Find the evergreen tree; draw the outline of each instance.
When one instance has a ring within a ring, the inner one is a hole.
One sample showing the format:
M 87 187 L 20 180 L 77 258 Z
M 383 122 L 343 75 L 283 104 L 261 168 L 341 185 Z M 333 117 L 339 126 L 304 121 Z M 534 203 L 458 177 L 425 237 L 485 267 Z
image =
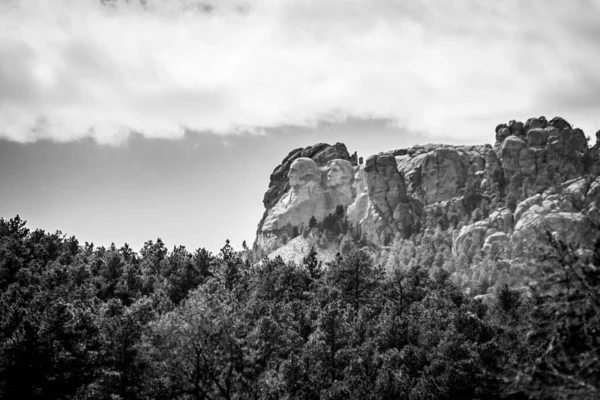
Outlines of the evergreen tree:
M 340 290 L 343 299 L 357 311 L 363 306 L 371 303 L 375 300 L 378 288 L 382 282 L 384 277 L 383 267 L 378 266 L 374 266 L 372 259 L 368 254 L 361 250 L 357 250 L 343 256 L 339 256 L 334 262 L 329 265 L 328 278 L 332 285 Z
M 303 260 L 303 264 L 308 271 L 311 279 L 316 280 L 320 279 L 323 272 L 322 266 L 322 262 L 317 259 L 317 253 L 314 247 L 311 247 L 309 253 Z

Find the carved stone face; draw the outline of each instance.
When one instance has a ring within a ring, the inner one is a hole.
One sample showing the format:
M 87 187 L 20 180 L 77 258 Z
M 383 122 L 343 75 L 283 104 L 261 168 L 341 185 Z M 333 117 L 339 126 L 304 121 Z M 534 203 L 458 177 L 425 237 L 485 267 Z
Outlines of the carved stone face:
M 353 179 L 354 174 L 354 170 L 351 163 L 349 161 L 340 159 L 337 159 L 330 161 L 325 169 L 325 186 L 330 187 L 336 187 L 346 185 L 350 185 Z
M 316 163 L 312 159 L 303 157 L 296 159 L 292 164 L 288 176 L 291 187 L 295 189 L 301 188 L 311 183 L 319 183 L 321 179 L 321 172 Z

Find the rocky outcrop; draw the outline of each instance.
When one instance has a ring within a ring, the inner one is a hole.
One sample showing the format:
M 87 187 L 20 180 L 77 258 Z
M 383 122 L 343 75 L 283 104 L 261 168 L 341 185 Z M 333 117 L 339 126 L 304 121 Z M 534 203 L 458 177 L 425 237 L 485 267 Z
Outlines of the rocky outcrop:
M 301 157 L 295 160 L 290 167 L 288 175 L 290 189 L 272 208 L 265 219 L 263 225 L 264 230 L 274 230 L 281 229 L 288 225 L 297 226 L 307 225 L 312 217 L 321 220 L 330 213 L 335 211 L 336 206 L 340 205 L 347 207 L 355 197 L 352 191 L 352 185 L 354 177 L 354 168 L 349 161 L 341 159 L 330 160 L 321 170 L 313 159 Z
M 580 129 L 573 129 L 570 124 L 560 117 L 553 118 L 549 123 L 545 117 L 531 118 L 520 129 L 520 124 L 513 123 L 513 127 L 517 126 L 509 136 L 497 135 L 495 147 L 498 157 L 504 170 L 504 178 L 512 191 L 511 197 L 520 197 L 522 193 L 517 193 L 526 184 L 528 194 L 542 191 L 553 185 L 581 176 L 587 172 L 585 164 L 586 155 L 589 151 L 586 138 Z
M 539 251 L 538 245 L 543 242 L 548 233 L 565 242 L 589 248 L 599 236 L 600 216 L 600 177 L 585 176 L 548 189 L 540 194 L 536 194 L 519 202 L 514 212 L 508 209 L 498 210 L 482 221 L 464 226 L 455 239 L 453 249 L 455 253 L 466 253 L 470 246 L 476 246 L 488 253 L 494 244 L 503 248 L 501 251 L 510 253 L 513 257 L 532 255 Z
M 506 257 L 510 243 L 510 238 L 508 234 L 504 232 L 496 232 L 487 236 L 484 243 L 483 248 L 484 253 L 494 256 L 501 256 Z
M 542 238 L 549 233 L 568 243 L 575 243 L 580 246 L 587 247 L 592 245 L 598 234 L 598 223 L 600 215 L 598 209 L 600 198 L 597 191 L 600 186 L 600 177 L 593 180 L 589 177 L 583 177 L 551 188 L 542 193 L 529 198 L 519 204 L 515 213 L 515 225 L 511 240 L 514 246 L 519 248 L 517 255 L 532 249 L 523 248 L 523 243 L 530 243 L 536 238 Z
M 526 252 L 522 244 L 534 239 L 539 232 L 550 231 L 571 241 L 587 244 L 599 234 L 594 227 L 600 225 L 600 183 L 597 179 L 600 171 L 600 131 L 595 146 L 589 148 L 584 133 L 560 117 L 551 118 L 529 118 L 525 123 L 513 120 L 496 126 L 493 145 L 473 146 L 427 145 L 389 151 L 368 157 L 363 166 L 355 152 L 351 157 L 343 144 L 320 144 L 292 151 L 273 172 L 264 200 L 266 211 L 259 225 L 254 251 L 266 256 L 300 235 L 309 235 L 331 251 L 342 236 L 375 248 L 386 246 L 395 238 L 407 238 L 425 229 L 454 229 L 453 254 L 477 251 L 496 257 L 515 257 Z
M 458 150 L 454 148 L 443 148 L 437 148 L 430 152 L 413 157 L 409 155 L 399 156 L 397 160 L 397 164 L 398 170 L 402 172 L 411 179 L 412 189 L 416 196 L 420 198 L 426 204 L 431 204 L 440 201 L 448 200 L 456 196 L 457 192 L 465 186 L 467 180 L 468 170 L 470 163 L 471 155 L 463 150 Z
M 350 156 L 345 145 L 341 143 L 337 143 L 333 146 L 323 143 L 319 143 L 309 147 L 295 149 L 289 153 L 278 167 L 276 167 L 270 177 L 269 187 L 263 198 L 263 203 L 267 209 L 273 206 L 289 188 L 288 183 L 288 175 L 291 165 L 296 159 L 301 157 L 313 159 L 318 166 L 323 166 L 331 160 L 337 159 L 350 160 Z
M 298 232 L 309 222 L 312 213 L 316 213 L 315 218 L 330 211 L 330 206 L 345 196 L 349 196 L 348 188 L 352 186 L 350 181 L 344 189 L 339 175 L 345 167 L 347 176 L 353 176 L 353 171 L 348 173 L 348 163 L 352 169 L 356 163 L 356 157 L 351 157 L 345 145 L 341 143 L 331 145 L 322 143 L 307 147 L 295 149 L 289 153 L 271 174 L 269 186 L 263 198 L 263 203 L 266 209 L 258 227 L 254 250 L 259 255 L 267 255 L 277 248 L 286 244 L 289 238 L 297 236 Z M 327 167 L 332 160 L 337 161 Z M 309 219 L 304 218 L 307 214 Z
M 419 230 L 422 216 L 422 204 L 417 200 L 408 196 L 404 175 L 398 171 L 396 159 L 392 154 L 387 153 L 376 156 L 372 156 L 367 159 L 364 169 L 368 192 L 369 203 L 376 212 L 371 218 L 378 218 L 381 222 L 380 232 L 378 236 L 379 240 L 384 242 L 392 238 L 397 234 L 406 237 Z M 360 224 L 364 221 L 356 221 Z
M 425 146 L 418 146 L 408 149 L 397 150 L 392 153 L 396 155 L 397 168 L 406 178 L 408 182 L 408 191 L 409 195 L 428 205 L 446 201 L 466 195 L 471 195 L 479 188 L 485 175 L 486 160 L 485 155 L 492 148 L 488 146 L 464 146 L 429 145 Z
M 259 226 L 255 249 L 263 255 L 269 254 L 304 232 L 324 222 L 326 218 L 339 212 L 338 207 L 343 207 L 345 220 L 364 231 L 368 241 L 376 245 L 382 245 L 390 241 L 397 235 L 407 237 L 420 228 L 422 213 L 422 205 L 418 200 L 408 197 L 404 177 L 397 169 L 395 157 L 389 153 L 384 155 L 370 157 L 363 166 L 359 167 L 344 159 L 332 159 L 320 168 L 314 159 L 303 157 L 296 158 L 289 167 L 285 191 L 275 204 L 269 208 Z

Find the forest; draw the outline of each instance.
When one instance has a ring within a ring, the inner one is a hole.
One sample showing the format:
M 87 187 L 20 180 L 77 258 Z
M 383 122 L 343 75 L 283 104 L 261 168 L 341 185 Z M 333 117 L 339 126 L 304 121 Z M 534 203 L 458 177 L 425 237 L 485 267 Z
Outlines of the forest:
M 299 265 L 278 258 L 251 264 L 227 241 L 217 255 L 202 248 L 191 251 L 182 246 L 170 248 L 159 239 L 147 241 L 138 253 L 128 246 L 96 247 L 63 234 L 30 229 L 19 216 L 0 220 L 0 399 L 481 399 L 600 399 L 600 242 L 592 252 L 583 252 L 549 236 L 537 259 L 520 266 L 504 265 L 500 256 L 482 258 L 480 254 L 451 255 L 446 232 L 430 229 L 411 240 L 394 240 L 384 257 L 375 258 L 367 249 L 346 244 L 332 262 L 322 264 L 313 250 Z M 519 285 L 517 269 L 536 277 L 525 286 Z

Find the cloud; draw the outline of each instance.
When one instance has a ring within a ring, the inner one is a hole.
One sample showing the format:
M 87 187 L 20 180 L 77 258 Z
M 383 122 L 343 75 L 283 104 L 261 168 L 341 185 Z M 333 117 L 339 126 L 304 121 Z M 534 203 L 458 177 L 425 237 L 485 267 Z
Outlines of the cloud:
M 475 0 L 452 1 L 314 0 L 199 1 L 191 0 L 0 0 L 0 136 L 21 142 L 47 138 L 63 141 L 90 136 L 105 144 L 119 142 L 132 131 L 151 137 L 180 138 L 187 129 L 225 134 L 288 125 L 313 125 L 321 121 L 337 121 L 349 118 L 384 118 L 415 131 L 453 135 L 457 138 L 475 137 L 503 120 L 556 112 L 583 127 L 599 124 L 591 112 L 600 106 L 598 95 L 600 57 L 597 19 L 600 14 L 600 1 L 549 2 L 508 0 L 485 5 Z

